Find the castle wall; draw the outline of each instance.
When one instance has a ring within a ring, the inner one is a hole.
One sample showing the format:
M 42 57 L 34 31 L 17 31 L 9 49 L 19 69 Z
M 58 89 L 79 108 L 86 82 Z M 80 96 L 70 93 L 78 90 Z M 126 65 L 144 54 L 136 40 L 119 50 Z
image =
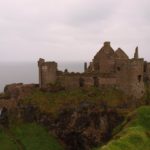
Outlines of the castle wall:
M 144 60 L 142 59 L 132 59 L 130 62 L 130 78 L 129 82 L 130 86 L 130 92 L 134 97 L 138 98 L 143 96 L 145 92 L 144 85 Z
M 80 77 L 76 75 L 71 76 L 65 75 L 61 76 L 58 76 L 57 79 L 60 83 L 65 89 L 72 89 L 79 88 L 79 79 Z
M 116 59 L 115 66 L 116 78 L 116 82 L 118 83 L 116 83 L 118 88 L 127 94 L 128 94 L 130 90 L 129 85 L 129 81 L 128 83 L 130 74 L 129 72 L 130 68 L 129 65 L 130 67 L 129 63 L 130 64 L 129 60 L 123 59 L 124 60 L 120 59 Z
M 72 89 L 85 87 L 86 88 L 91 87 L 95 87 L 93 86 L 102 88 L 105 87 L 112 87 L 116 86 L 116 78 L 111 78 L 97 77 L 93 75 L 89 75 L 87 76 L 83 74 L 84 75 L 66 75 L 58 76 L 57 80 L 58 80 L 65 89 Z
M 84 87 L 90 87 L 94 86 L 94 82 L 93 77 L 82 77 L 84 81 Z
M 100 88 L 101 87 L 108 87 L 106 86 L 111 87 L 112 87 L 116 86 L 117 82 L 116 78 L 101 78 L 100 76 L 99 81 Z
M 111 57 L 106 55 L 102 55 L 100 58 L 100 60 L 101 61 L 97 62 L 99 65 L 99 72 L 102 73 L 110 73 L 114 71 L 114 63 L 115 65 L 114 57 Z M 94 64 L 96 65 L 98 64 Z
M 93 58 L 94 71 L 97 71 L 101 73 L 110 73 L 114 71 L 115 58 L 115 54 L 113 49 L 111 48 L 110 43 L 111 42 L 105 42 L 104 45 L 99 52 L 95 55 L 94 60 Z
M 85 87 L 89 87 L 94 86 L 94 82 L 93 77 L 88 76 L 76 75 L 71 75 L 73 76 L 69 75 L 62 75 L 64 76 L 60 76 L 57 78 L 59 82 L 60 82 L 63 87 L 65 87 L 65 89 L 72 89 Z
M 150 83 L 150 63 L 145 62 L 145 67 L 144 65 L 145 69 L 144 67 L 144 74 L 145 80 L 149 85 Z
M 143 75 L 144 65 L 144 60 L 142 59 L 132 59 L 130 60 L 116 60 L 116 70 L 117 84 L 119 88 L 120 89 L 128 95 L 133 96 L 137 98 L 139 98 L 143 96 L 144 94 L 144 84 L 143 79 L 144 73 Z

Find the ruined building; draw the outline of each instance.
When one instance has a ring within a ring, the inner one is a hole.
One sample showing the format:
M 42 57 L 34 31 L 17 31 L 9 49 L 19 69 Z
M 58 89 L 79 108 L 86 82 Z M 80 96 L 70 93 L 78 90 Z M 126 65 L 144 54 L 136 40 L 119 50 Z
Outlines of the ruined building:
M 40 88 L 47 88 L 51 85 L 59 82 L 65 89 L 70 89 L 87 87 L 96 86 L 94 87 L 104 88 L 113 87 L 121 90 L 127 95 L 132 96 L 137 98 L 141 98 L 144 94 L 145 90 L 144 85 L 144 81 L 149 81 L 150 77 L 150 63 L 147 63 L 143 58 L 139 58 L 138 51 L 138 46 L 135 50 L 134 58 L 130 59 L 127 55 L 123 50 L 119 48 L 115 51 L 113 49 L 110 44 L 110 42 L 104 42 L 103 46 L 97 53 L 94 57 L 92 61 L 88 66 L 86 62 L 84 65 L 84 72 L 82 73 L 69 73 L 66 68 L 65 72 L 57 70 L 57 63 L 55 62 L 45 62 L 45 60 L 40 58 L 38 62 L 39 70 L 39 82 Z

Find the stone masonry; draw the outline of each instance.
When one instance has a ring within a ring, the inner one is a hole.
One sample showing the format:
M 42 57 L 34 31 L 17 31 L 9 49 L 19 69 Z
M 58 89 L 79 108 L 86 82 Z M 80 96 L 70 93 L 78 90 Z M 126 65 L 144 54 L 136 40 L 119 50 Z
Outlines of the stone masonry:
M 126 95 L 135 97 L 136 99 L 140 98 L 144 95 L 145 91 L 144 82 L 150 81 L 150 63 L 146 62 L 143 58 L 139 58 L 138 50 L 137 46 L 135 50 L 134 58 L 130 59 L 129 58 L 125 52 L 120 48 L 119 47 L 116 51 L 111 47 L 110 42 L 104 42 L 103 46 L 97 53 L 89 64 L 85 63 L 84 64 L 84 72 L 82 73 L 71 73 L 67 71 L 67 69 L 64 71 L 59 71 L 57 68 L 57 63 L 55 62 L 45 62 L 45 60 L 40 58 L 38 62 L 39 70 L 39 82 L 40 88 L 47 88 L 51 85 L 53 85 L 57 83 L 60 83 L 63 88 L 64 86 L 64 89 L 71 89 L 89 87 L 94 86 L 100 88 L 106 88 L 113 87 L 122 90 Z

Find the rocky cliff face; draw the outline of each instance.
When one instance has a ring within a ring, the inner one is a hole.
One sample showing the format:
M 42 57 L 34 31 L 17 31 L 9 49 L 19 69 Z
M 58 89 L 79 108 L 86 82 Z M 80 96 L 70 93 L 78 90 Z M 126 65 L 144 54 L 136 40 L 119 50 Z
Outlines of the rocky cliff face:
M 59 115 L 55 122 L 56 128 L 56 134 L 63 140 L 70 150 L 85 150 L 90 149 L 90 148 L 106 142 L 111 138 L 112 134 L 112 130 L 123 121 L 123 116 L 122 116 L 115 110 L 111 110 L 101 109 L 100 107 L 93 105 L 87 104 L 83 104 L 75 108 L 71 109 L 64 109 Z
M 50 132 L 54 133 L 66 146 L 66 149 L 71 150 L 88 150 L 95 146 L 102 144 L 108 141 L 112 136 L 112 130 L 123 121 L 124 117 L 116 110 L 112 109 L 100 108 L 102 107 L 93 104 L 87 103 L 83 103 L 79 105 L 73 108 L 74 107 L 67 107 L 61 110 L 57 116 L 57 117 L 52 116 L 51 114 L 47 114 L 39 112 L 38 108 L 31 106 L 22 107 L 22 117 L 27 121 L 32 121 L 34 120 L 48 128 Z
M 57 112 L 57 114 L 53 114 L 49 112 L 44 112 L 40 109 L 40 105 L 35 105 L 36 101 L 33 103 L 21 103 L 22 99 L 28 95 L 28 93 L 32 95 L 32 91 L 36 89 L 37 85 L 32 84 L 28 85 L 18 84 L 13 84 L 5 87 L 5 95 L 7 96 L 7 100 L 0 100 L 0 108 L 1 106 L 1 102 L 4 102 L 3 106 L 6 106 L 2 112 L 0 116 L 0 124 L 6 127 L 9 127 L 9 120 L 22 120 L 26 122 L 35 122 L 41 124 L 47 128 L 49 132 L 55 134 L 64 144 L 66 148 L 64 149 L 73 150 L 89 150 L 94 147 L 98 145 L 102 145 L 108 141 L 112 136 L 112 132 L 124 119 L 125 115 L 121 112 L 129 109 L 134 108 L 142 104 L 142 102 L 130 101 L 123 103 L 118 103 L 112 107 L 108 106 L 108 103 L 99 100 L 98 102 L 91 101 L 87 101 L 83 100 L 75 105 L 69 104 L 71 105 L 63 105 Z M 87 91 L 88 98 L 94 97 L 95 99 L 95 94 L 90 95 Z M 46 99 L 50 99 L 53 97 L 46 97 Z M 49 93 L 42 93 L 44 96 Z M 63 98 L 58 104 L 63 102 Z M 8 111 L 10 107 L 13 110 Z M 46 101 L 46 105 L 50 101 Z M 36 96 L 37 100 L 40 97 Z M 10 119 L 9 116 L 14 117 Z M 10 105 L 5 105 L 8 103 Z

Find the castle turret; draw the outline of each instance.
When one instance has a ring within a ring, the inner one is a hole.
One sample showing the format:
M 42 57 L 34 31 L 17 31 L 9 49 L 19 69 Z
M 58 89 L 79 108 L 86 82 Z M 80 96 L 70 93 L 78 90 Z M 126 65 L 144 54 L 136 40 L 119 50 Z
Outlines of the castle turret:
M 39 59 L 38 63 L 39 69 L 39 84 L 40 88 L 45 88 L 51 84 L 54 84 L 56 81 L 57 65 L 57 63 L 55 62 L 45 62 L 45 60 L 43 59 Z
M 41 58 L 38 60 L 39 74 L 39 85 L 41 88 L 42 82 L 42 67 L 41 67 L 44 62 L 45 64 L 45 60 Z
M 138 49 L 138 47 L 136 47 L 134 55 L 134 58 L 137 59 L 139 58 Z

